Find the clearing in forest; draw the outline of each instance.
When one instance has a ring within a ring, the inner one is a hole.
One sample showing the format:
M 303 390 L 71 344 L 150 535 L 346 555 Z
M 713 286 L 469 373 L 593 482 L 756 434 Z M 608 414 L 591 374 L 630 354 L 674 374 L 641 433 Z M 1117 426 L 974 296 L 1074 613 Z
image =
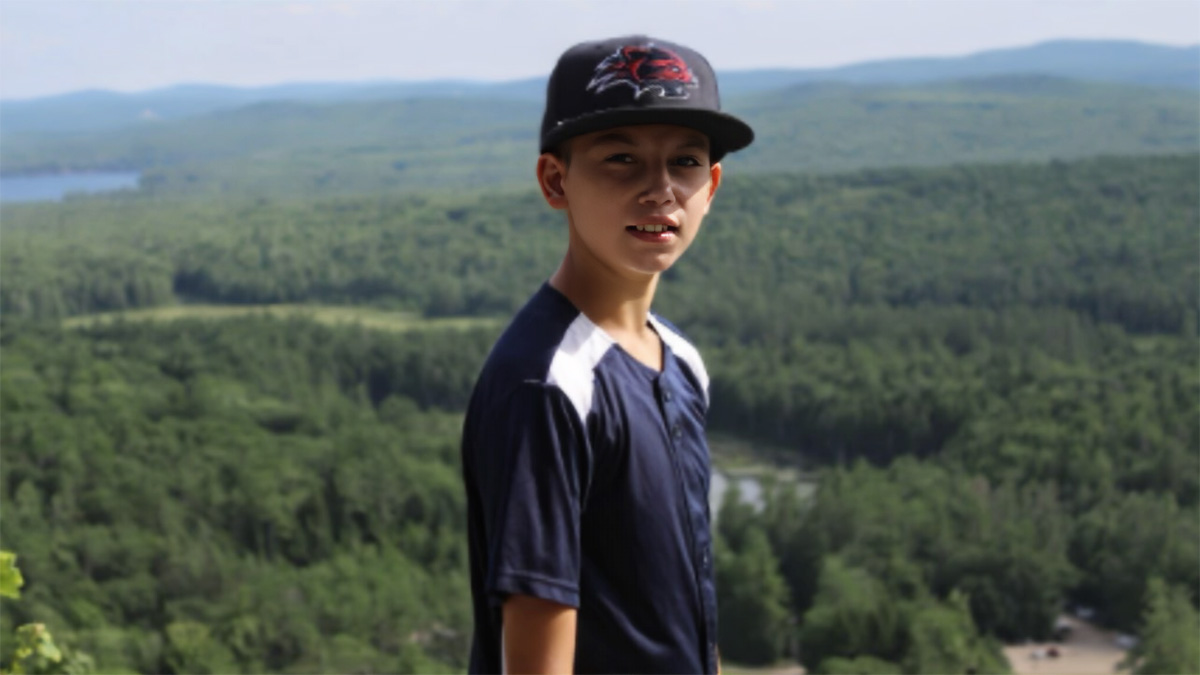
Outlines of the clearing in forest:
M 423 317 L 415 313 L 356 306 L 293 304 L 228 305 L 206 304 L 182 304 L 99 313 L 73 317 L 64 321 L 64 326 L 76 328 L 120 321 L 171 321 L 185 319 L 201 319 L 216 320 L 252 316 L 268 316 L 281 319 L 302 318 L 328 325 L 360 325 L 364 328 L 397 332 L 440 329 L 465 329 L 500 325 L 498 319 L 482 317 Z

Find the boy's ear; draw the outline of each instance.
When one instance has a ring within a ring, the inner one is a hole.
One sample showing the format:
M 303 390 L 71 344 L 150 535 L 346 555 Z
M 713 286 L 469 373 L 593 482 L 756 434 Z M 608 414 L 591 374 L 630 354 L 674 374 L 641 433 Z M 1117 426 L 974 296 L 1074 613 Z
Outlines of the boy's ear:
M 566 171 L 566 166 L 562 159 L 551 153 L 544 153 L 539 156 L 537 164 L 537 175 L 539 186 L 548 205 L 555 209 L 566 209 L 567 203 L 562 184 Z
M 721 182 L 723 168 L 719 162 L 710 165 L 710 185 L 708 191 L 707 202 L 705 206 L 705 213 L 707 214 L 708 210 L 711 206 L 713 198 Z

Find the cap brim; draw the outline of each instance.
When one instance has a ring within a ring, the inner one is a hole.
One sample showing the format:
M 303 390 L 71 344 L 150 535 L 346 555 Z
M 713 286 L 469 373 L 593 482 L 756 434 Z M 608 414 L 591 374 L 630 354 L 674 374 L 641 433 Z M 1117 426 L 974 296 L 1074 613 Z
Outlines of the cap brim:
M 730 114 L 708 110 L 672 107 L 656 108 L 626 108 L 610 109 L 574 118 L 560 123 L 542 139 L 541 152 L 553 151 L 559 144 L 572 137 L 622 126 L 649 124 L 672 124 L 694 129 L 708 136 L 713 146 L 710 154 L 714 162 L 718 161 L 727 153 L 746 148 L 754 139 L 753 130 L 745 123 Z

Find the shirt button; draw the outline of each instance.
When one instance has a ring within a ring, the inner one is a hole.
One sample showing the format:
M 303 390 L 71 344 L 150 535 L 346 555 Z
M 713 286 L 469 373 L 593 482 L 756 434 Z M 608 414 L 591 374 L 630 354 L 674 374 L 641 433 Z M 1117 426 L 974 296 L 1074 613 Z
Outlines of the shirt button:
M 675 425 L 672 429 L 672 434 L 675 439 L 680 439 L 682 436 L 682 430 L 679 425 Z
M 673 396 L 670 390 L 665 390 L 662 395 L 665 402 L 669 402 L 672 400 Z

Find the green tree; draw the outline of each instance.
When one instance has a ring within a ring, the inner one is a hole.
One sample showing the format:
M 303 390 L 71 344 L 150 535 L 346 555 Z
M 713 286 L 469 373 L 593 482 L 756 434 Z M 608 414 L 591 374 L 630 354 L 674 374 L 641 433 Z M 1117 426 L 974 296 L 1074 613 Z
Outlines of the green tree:
M 89 655 L 58 646 L 46 626 L 41 623 L 29 623 L 16 628 L 13 644 L 12 660 L 7 667 L 0 669 L 16 675 L 83 675 L 93 672 L 94 664 Z M 0 550 L 0 597 L 19 599 L 24 581 L 16 562 L 16 554 Z
M 773 663 L 783 655 L 790 627 L 789 592 L 778 567 L 778 562 L 761 527 L 752 527 L 744 534 L 741 550 L 734 550 L 718 544 L 716 566 L 721 656 L 737 662 L 756 665 Z
M 943 603 L 928 599 L 918 603 L 910 612 L 907 623 L 908 637 L 903 664 L 905 673 L 991 673 L 1008 672 L 1009 668 L 997 644 L 978 635 L 965 595 L 955 592 Z
M 16 563 L 16 556 L 13 552 L 0 550 L 0 596 L 19 600 L 20 590 L 25 582 Z
M 167 642 L 164 657 L 165 663 L 171 673 L 226 673 L 234 669 L 232 656 L 226 648 L 212 637 L 208 628 L 205 624 L 189 621 L 180 621 L 168 625 L 166 629 Z
M 902 654 L 904 629 L 900 606 L 890 595 L 885 585 L 864 569 L 847 566 L 837 555 L 825 558 L 814 603 L 804 616 L 800 636 L 801 661 L 807 669 L 816 670 L 822 662 L 831 657 L 854 658 L 861 655 L 871 655 L 887 661 L 898 661 Z
M 1200 621 L 1196 607 L 1192 604 L 1185 589 L 1167 584 L 1160 578 L 1154 577 L 1149 580 L 1146 586 L 1145 608 L 1138 642 L 1130 651 L 1123 663 L 1123 667 L 1131 667 L 1135 675 L 1162 675 L 1200 672 Z

